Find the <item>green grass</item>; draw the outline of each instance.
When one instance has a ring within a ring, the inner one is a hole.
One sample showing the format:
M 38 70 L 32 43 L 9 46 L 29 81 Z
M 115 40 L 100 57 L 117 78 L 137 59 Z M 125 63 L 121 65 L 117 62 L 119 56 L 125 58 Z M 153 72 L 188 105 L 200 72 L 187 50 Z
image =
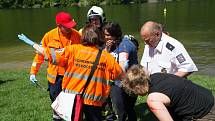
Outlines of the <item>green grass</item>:
M 28 70 L 23 70 L 19 71 L 1 71 L 0 74 L 0 115 L 0 120 L 3 121 L 46 121 L 51 120 L 52 114 L 51 110 L 50 103 L 49 95 L 47 91 L 41 90 L 32 84 L 29 80 L 29 74 Z M 143 121 L 152 121 L 156 120 L 152 113 L 150 113 L 146 106 L 145 99 L 147 97 L 139 97 L 136 105 L 136 109 L 139 121 L 145 120 Z M 215 77 L 211 77 L 202 75 L 194 75 L 194 74 L 189 77 L 191 80 L 195 80 L 194 82 L 199 84 L 213 91 L 213 94 L 215 94 Z M 42 69 L 42 70 L 37 77 L 38 81 L 45 87 L 47 87 L 47 83 L 45 73 L 45 69 Z
M 3 121 L 47 121 L 51 119 L 51 111 L 49 97 L 48 93 L 49 92 L 40 90 L 33 85 L 32 85 L 30 81 L 28 81 L 28 73 L 27 69 L 22 71 L 17 71 L 19 72 L 12 71 L 8 72 L 4 71 L 5 72 L 0 72 L 0 98 L 1 96 L 0 103 L 0 120 Z M 40 78 L 46 76 L 42 74 L 39 74 L 42 76 L 38 76 L 38 80 L 46 87 L 47 83 L 45 78 Z

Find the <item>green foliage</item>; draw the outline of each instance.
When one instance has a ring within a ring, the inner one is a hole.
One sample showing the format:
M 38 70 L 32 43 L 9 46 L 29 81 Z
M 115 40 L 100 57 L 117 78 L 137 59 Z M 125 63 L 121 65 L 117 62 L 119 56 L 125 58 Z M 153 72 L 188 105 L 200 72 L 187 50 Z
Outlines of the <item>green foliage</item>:
M 49 7 L 68 7 L 73 5 L 77 5 L 78 2 L 80 6 L 81 5 L 93 5 L 110 4 L 123 4 L 123 3 L 127 4 L 132 2 L 135 3 L 139 3 L 148 1 L 146 0 L 0 0 L 0 8 L 32 8 Z
M 15 0 L 1 0 L 0 3 L 1 8 L 2 7 L 6 7 L 7 8 L 13 5 L 14 1 Z
M 79 3 L 81 5 L 85 5 L 83 6 L 88 5 L 101 5 L 99 4 L 105 0 L 80 0 Z
M 122 1 L 116 0 L 107 0 L 107 4 L 120 4 L 121 2 Z
M 89 5 L 99 5 L 101 1 L 102 2 L 104 0 L 90 0 L 88 1 Z

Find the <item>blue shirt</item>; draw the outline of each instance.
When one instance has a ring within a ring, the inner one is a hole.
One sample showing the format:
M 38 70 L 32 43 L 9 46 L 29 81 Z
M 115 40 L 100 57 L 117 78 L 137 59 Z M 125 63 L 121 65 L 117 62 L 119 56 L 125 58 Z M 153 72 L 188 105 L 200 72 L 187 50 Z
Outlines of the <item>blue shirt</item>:
M 118 47 L 112 52 L 111 53 L 119 63 L 119 53 L 124 52 L 128 53 L 128 67 L 130 67 L 135 64 L 138 64 L 137 49 L 137 47 L 132 43 L 134 42 L 131 42 L 130 38 L 126 36 L 125 35 L 122 39 L 122 40 Z
M 138 64 L 137 51 L 137 47 L 132 43 L 134 42 L 131 42 L 130 38 L 126 36 L 125 35 L 122 39 L 122 40 L 118 47 L 116 47 L 116 48 L 112 53 L 111 51 L 111 55 L 113 55 L 118 63 L 119 63 L 120 60 L 119 53 L 124 52 L 128 53 L 128 68 L 129 68 L 133 65 Z M 116 85 L 120 87 L 121 87 L 121 81 L 119 80 L 115 80 L 114 84 L 115 82 L 115 86 Z

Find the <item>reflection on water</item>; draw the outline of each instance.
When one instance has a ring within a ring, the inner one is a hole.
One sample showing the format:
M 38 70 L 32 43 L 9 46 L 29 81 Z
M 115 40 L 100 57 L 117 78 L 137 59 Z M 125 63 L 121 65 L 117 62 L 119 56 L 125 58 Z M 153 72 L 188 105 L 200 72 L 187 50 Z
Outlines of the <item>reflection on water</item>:
M 215 23 L 214 25 L 215 18 L 215 0 L 190 0 L 192 1 L 168 2 L 167 5 L 167 12 L 165 18 L 163 12 L 164 7 L 163 3 L 140 4 L 128 5 L 121 5 L 103 6 L 108 21 L 115 21 L 120 23 L 125 34 L 133 34 L 140 42 L 141 47 L 139 53 L 140 58 L 141 58 L 144 45 L 140 39 L 139 31 L 144 22 L 151 20 L 159 22 L 165 24 L 166 30 L 170 32 L 170 35 L 178 40 L 183 43 L 188 52 L 191 56 L 197 65 L 199 69 L 199 73 L 211 75 L 215 74 L 215 53 Z M 40 42 L 41 39 L 46 32 L 55 27 L 55 14 L 59 11 L 63 10 L 71 13 L 73 17 L 78 23 L 77 29 L 82 27 L 86 21 L 86 14 L 90 6 L 86 7 L 59 8 L 29 9 L 13 9 L 9 10 L 1 9 L 0 12 L 0 43 L 0 57 L 1 55 L 0 64 L 0 71 L 3 67 L 1 65 L 5 65 L 11 62 L 16 63 L 22 65 L 25 61 L 28 62 L 32 60 L 34 53 L 31 47 L 27 46 L 17 40 L 17 33 L 23 33 L 27 35 L 32 39 L 38 42 Z
M 199 71 L 198 73 L 210 75 L 215 75 L 215 70 L 214 72 L 215 66 L 215 56 L 214 51 L 215 53 L 215 48 L 214 43 L 206 42 L 198 42 L 200 43 L 195 43 L 191 44 L 191 49 L 197 51 L 194 53 L 193 54 L 197 55 L 196 56 L 192 56 L 193 59 L 197 64 Z M 195 54 L 195 53 L 197 53 L 199 54 Z

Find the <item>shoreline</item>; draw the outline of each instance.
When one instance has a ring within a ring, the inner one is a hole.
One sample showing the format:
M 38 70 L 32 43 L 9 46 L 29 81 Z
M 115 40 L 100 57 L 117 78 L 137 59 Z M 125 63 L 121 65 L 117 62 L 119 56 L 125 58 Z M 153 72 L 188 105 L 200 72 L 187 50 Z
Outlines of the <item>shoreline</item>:
M 33 60 L 30 60 L 26 61 L 14 61 L 10 62 L 0 63 L 0 71 L 7 71 L 22 70 L 30 70 L 31 65 Z M 206 67 L 208 68 L 202 68 L 200 67 L 198 72 L 194 72 L 193 75 L 199 75 L 210 76 L 215 77 L 215 72 L 214 70 L 213 72 L 214 68 Z M 46 67 L 47 63 L 46 65 L 47 62 L 44 62 L 44 64 L 42 64 L 42 67 Z

